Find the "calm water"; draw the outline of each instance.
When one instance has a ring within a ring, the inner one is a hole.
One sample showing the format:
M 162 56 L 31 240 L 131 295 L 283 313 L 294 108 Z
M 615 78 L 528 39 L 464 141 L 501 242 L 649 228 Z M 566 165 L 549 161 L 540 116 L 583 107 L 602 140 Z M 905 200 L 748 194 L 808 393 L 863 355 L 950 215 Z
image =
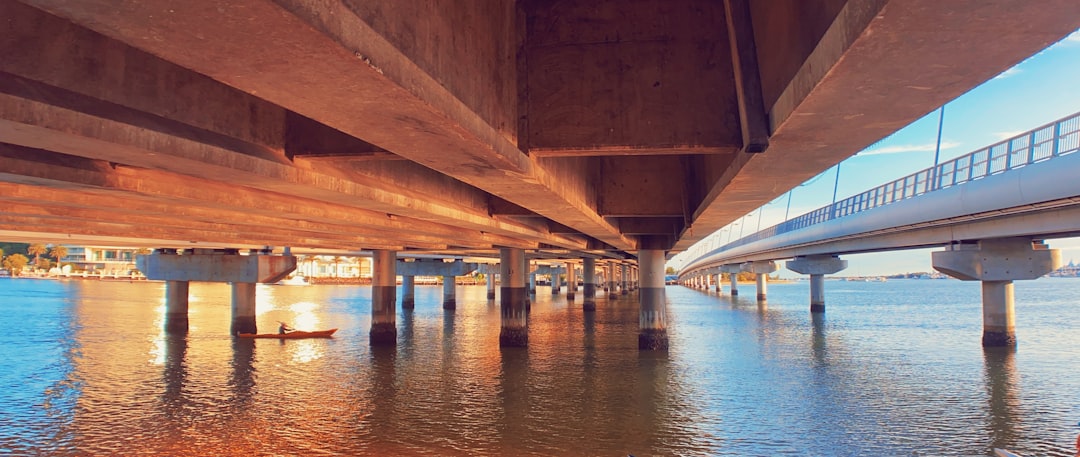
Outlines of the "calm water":
M 739 300 L 675 286 L 668 287 L 671 351 L 663 354 L 638 352 L 635 298 L 599 301 L 596 315 L 584 315 L 580 303 L 569 305 L 542 287 L 532 308 L 529 349 L 499 350 L 499 307 L 487 301 L 484 286 L 459 288 L 457 311 L 443 312 L 440 287 L 417 287 L 417 310 L 398 313 L 399 341 L 396 349 L 374 350 L 368 346 L 370 289 L 356 286 L 259 286 L 259 329 L 271 332 L 282 319 L 301 329 L 341 328 L 333 340 L 233 340 L 229 335 L 229 286 L 192 284 L 189 336 L 170 339 L 162 333 L 163 284 L 0 279 L 0 308 L 5 330 L 0 333 L 0 455 L 521 455 L 986 456 L 995 445 L 1030 455 L 1072 456 L 1080 410 L 1080 280 L 1052 279 L 1016 283 L 1019 349 L 983 352 L 978 284 L 954 281 L 826 282 L 828 315 L 813 318 L 808 310 L 808 283 L 772 284 L 766 307 L 753 302 L 753 287 L 745 284 Z

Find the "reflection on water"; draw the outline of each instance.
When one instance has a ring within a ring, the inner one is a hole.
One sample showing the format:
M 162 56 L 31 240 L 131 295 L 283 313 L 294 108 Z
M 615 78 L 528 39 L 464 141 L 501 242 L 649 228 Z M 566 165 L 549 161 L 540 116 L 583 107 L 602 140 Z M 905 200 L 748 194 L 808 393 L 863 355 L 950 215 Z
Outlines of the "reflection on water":
M 984 378 L 989 396 L 989 412 L 988 423 L 986 427 L 991 436 L 991 449 L 995 447 L 999 448 L 1014 449 L 1020 436 L 1017 431 L 1018 422 L 1022 421 L 1020 396 L 1013 390 L 1020 386 L 1014 360 L 1016 351 L 1012 348 L 988 348 L 984 350 L 985 368 Z
M 372 455 L 989 455 L 992 447 L 1006 447 L 1034 455 L 1070 455 L 1079 408 L 1075 361 L 1080 351 L 1073 322 L 1080 322 L 1074 290 L 1080 281 L 1017 284 L 1020 350 L 982 351 L 978 291 L 956 282 L 902 281 L 831 286 L 828 315 L 808 313 L 806 284 L 772 284 L 769 304 L 676 287 L 668 288 L 670 352 L 637 351 L 637 307 L 633 296 L 598 300 L 598 311 L 589 314 L 540 288 L 530 316 L 530 347 L 498 348 L 499 309 L 487 300 L 484 286 L 462 288 L 457 310 L 442 310 L 440 287 L 418 287 L 416 310 L 400 310 L 398 347 L 369 348 L 370 292 L 360 286 L 260 287 L 258 326 L 271 330 L 279 319 L 303 328 L 340 328 L 330 340 L 254 340 L 229 337 L 229 286 L 206 284 L 192 285 L 191 332 L 180 336 L 163 333 L 160 284 L 0 280 L 3 313 L 25 324 L 0 337 L 0 454 L 101 455 L 127 454 L 306 455 L 322 453 Z

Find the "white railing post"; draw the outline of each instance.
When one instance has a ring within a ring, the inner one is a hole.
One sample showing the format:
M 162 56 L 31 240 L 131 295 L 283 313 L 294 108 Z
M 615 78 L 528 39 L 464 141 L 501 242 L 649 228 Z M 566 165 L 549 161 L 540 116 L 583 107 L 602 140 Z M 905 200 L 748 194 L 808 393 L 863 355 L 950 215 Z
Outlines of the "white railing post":
M 1057 157 L 1060 152 L 1060 134 L 1061 124 L 1065 121 L 1059 121 L 1055 123 L 1054 128 L 1053 143 L 1051 157 Z

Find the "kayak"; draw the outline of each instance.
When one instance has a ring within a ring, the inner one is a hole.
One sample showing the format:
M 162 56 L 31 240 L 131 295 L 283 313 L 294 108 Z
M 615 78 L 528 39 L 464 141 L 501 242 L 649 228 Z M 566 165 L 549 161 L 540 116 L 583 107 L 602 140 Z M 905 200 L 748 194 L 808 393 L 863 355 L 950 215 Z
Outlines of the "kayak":
M 1023 457 L 1018 454 L 1016 454 L 1007 450 L 1002 449 L 998 448 L 994 448 L 994 452 L 997 457 Z
M 335 329 L 316 331 L 294 331 L 283 334 L 278 333 L 260 334 L 241 333 L 236 336 L 243 338 L 266 338 L 289 339 L 316 338 L 330 338 L 335 333 L 337 329 Z

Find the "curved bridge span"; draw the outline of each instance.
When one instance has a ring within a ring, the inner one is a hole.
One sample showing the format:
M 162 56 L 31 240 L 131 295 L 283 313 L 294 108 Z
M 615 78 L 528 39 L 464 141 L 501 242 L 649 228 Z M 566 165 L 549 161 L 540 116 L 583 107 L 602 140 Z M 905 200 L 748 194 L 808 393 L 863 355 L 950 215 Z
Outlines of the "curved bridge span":
M 823 275 L 840 272 L 847 264 L 838 256 L 846 254 L 941 246 L 946 250 L 933 253 L 934 268 L 959 279 L 984 281 L 984 299 L 1009 308 L 994 315 L 1009 315 L 1008 324 L 995 325 L 994 335 L 984 337 L 984 343 L 1016 342 L 1012 332 L 1012 279 L 1034 279 L 1060 267 L 1060 254 L 1044 245 L 1043 239 L 1080 236 L 1080 146 L 1080 112 L 1017 136 L 869 190 L 703 253 L 686 265 L 680 273 L 680 279 L 700 285 L 709 283 L 721 273 L 753 272 L 758 276 L 758 299 L 765 300 L 765 275 L 776 270 L 776 260 L 788 259 L 787 268 L 811 276 L 811 311 L 824 311 Z M 737 293 L 737 283 L 732 280 L 732 293 Z

